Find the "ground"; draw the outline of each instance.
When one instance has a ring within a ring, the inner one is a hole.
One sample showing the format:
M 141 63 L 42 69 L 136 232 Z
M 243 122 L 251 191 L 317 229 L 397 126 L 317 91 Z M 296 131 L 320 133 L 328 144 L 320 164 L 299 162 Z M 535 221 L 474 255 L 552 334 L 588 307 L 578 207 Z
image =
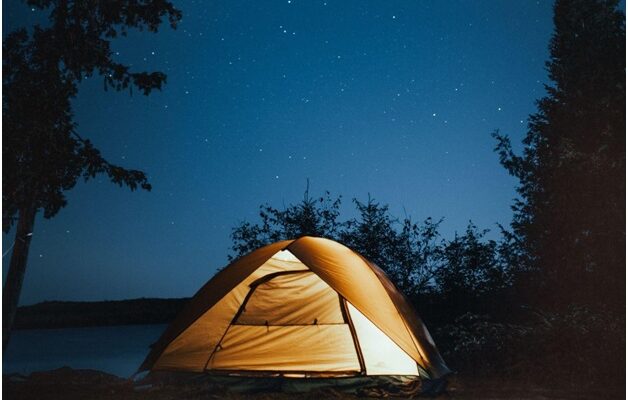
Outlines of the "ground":
M 155 387 L 138 386 L 127 380 L 98 371 L 63 368 L 53 371 L 34 373 L 29 376 L 11 375 L 3 375 L 3 395 L 5 399 L 42 400 L 68 399 L 121 400 L 188 400 L 205 399 L 256 400 L 287 399 L 297 398 L 305 400 L 340 399 L 363 399 L 372 397 L 361 397 L 347 394 L 331 389 L 303 394 L 269 392 L 256 394 L 240 394 L 221 389 L 184 385 Z M 463 399 L 467 400 L 476 399 L 488 400 L 509 399 L 535 400 L 550 399 L 603 399 L 624 398 L 624 391 L 614 393 L 608 390 L 582 392 L 557 388 L 543 388 L 517 382 L 509 382 L 495 378 L 478 380 L 462 376 L 452 376 L 449 381 L 447 392 L 434 398 L 448 400 Z M 409 397 L 388 397 L 392 399 Z

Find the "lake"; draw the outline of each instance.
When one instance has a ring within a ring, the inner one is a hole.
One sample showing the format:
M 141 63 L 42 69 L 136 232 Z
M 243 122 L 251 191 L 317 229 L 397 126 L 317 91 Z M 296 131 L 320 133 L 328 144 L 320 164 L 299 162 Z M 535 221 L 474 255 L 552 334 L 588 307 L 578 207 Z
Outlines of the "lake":
M 3 374 L 12 373 L 28 374 L 32 372 L 54 369 L 66 366 L 77 369 L 96 369 L 123 377 L 129 377 L 135 372 L 148 353 L 150 345 L 156 341 L 168 325 L 135 325 L 104 327 L 52 329 L 17 330 L 12 333 L 10 342 L 6 353 L 3 358 Z

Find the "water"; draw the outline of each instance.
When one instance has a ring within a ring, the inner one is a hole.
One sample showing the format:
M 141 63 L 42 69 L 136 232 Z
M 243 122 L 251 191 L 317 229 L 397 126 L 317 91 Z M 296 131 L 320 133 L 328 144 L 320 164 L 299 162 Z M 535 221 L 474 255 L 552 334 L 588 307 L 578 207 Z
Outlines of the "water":
M 31 372 L 55 369 L 65 366 L 77 369 L 96 369 L 123 377 L 128 377 L 135 373 L 149 351 L 149 346 L 157 340 L 167 325 L 129 325 L 127 326 L 24 330 L 17 330 L 12 333 L 10 342 L 6 353 L 3 358 L 3 374 L 12 373 L 30 374 Z

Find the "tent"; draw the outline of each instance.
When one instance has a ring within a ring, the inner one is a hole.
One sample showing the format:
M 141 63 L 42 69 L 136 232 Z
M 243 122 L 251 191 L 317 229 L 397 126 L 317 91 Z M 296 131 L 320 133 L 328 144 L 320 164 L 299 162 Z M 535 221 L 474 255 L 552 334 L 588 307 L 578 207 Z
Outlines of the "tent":
M 238 259 L 222 270 L 200 289 L 160 337 L 141 366 L 139 371 L 182 371 L 223 375 L 275 377 L 341 377 L 399 375 L 435 379 L 450 373 L 425 326 L 404 297 L 377 266 L 349 248 L 332 240 L 306 236 L 297 239 L 278 242 L 261 248 Z

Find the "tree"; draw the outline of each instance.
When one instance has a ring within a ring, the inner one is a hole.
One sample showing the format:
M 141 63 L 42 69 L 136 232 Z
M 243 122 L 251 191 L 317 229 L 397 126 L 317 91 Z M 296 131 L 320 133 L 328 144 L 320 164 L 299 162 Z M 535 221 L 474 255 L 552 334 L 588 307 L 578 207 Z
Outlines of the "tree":
M 476 312 L 485 313 L 492 311 L 501 306 L 504 299 L 505 291 L 511 287 L 513 267 L 509 262 L 507 250 L 509 245 L 505 237 L 501 242 L 483 239 L 489 230 L 480 230 L 470 221 L 464 234 L 460 236 L 457 232 L 452 240 L 442 242 L 439 254 L 442 267 L 437 270 L 435 280 L 438 295 L 447 308 L 446 313 L 452 316 L 457 316 L 472 310 Z M 495 299 L 500 299 L 497 305 Z
M 254 224 L 244 221 L 234 228 L 231 235 L 235 256 L 229 256 L 230 260 L 248 253 L 258 248 L 278 241 L 292 239 L 304 236 L 315 236 L 336 239 L 343 224 L 338 221 L 341 198 L 332 199 L 329 192 L 318 198 L 311 198 L 309 194 L 309 184 L 305 192 L 303 200 L 295 205 L 290 205 L 282 211 L 267 204 L 260 206 L 259 215 L 261 219 L 261 224 Z
M 79 135 L 72 113 L 71 100 L 77 95 L 79 83 L 85 78 L 96 74 L 103 77 L 105 90 L 110 88 L 118 91 L 135 87 L 145 95 L 161 88 L 167 77 L 161 72 L 133 72 L 130 67 L 115 61 L 111 49 L 111 40 L 133 28 L 156 32 L 166 17 L 171 27 L 175 28 L 182 15 L 168 0 L 123 0 L 117 1 L 95 0 L 82 1 L 62 0 L 27 0 L 29 7 L 51 11 L 47 27 L 35 26 L 30 34 L 26 29 L 20 29 L 8 35 L 3 44 L 3 165 L 5 173 L 3 177 L 3 230 L 7 233 L 17 221 L 16 235 L 3 295 L 3 348 L 7 344 L 19 300 L 36 213 L 43 209 L 44 218 L 52 218 L 66 203 L 65 192 L 73 188 L 80 178 L 86 180 L 105 173 L 113 183 L 133 189 L 151 190 L 145 172 L 125 168 L 108 162 L 89 140 Z
M 367 202 L 363 203 L 355 199 L 353 201 L 359 214 L 359 218 L 354 218 L 346 222 L 340 239 L 350 247 L 383 269 L 399 289 L 409 297 L 412 298 L 430 289 L 431 281 L 439 267 L 438 260 L 439 247 L 435 240 L 439 237 L 438 228 L 441 221 L 433 222 L 431 218 L 427 218 L 422 225 L 415 223 L 407 216 L 401 220 L 392 216 L 387 205 L 382 205 L 369 196 Z
M 516 155 L 507 136 L 495 134 L 501 164 L 519 180 L 518 193 L 520 197 L 513 206 L 515 213 L 512 226 L 526 255 L 529 269 L 536 270 L 536 290 L 528 294 L 532 300 L 547 306 L 563 306 L 573 303 L 595 304 L 624 312 L 625 276 L 625 19 L 615 0 L 557 0 L 554 7 L 555 29 L 549 46 L 550 60 L 546 63 L 551 84 L 546 87 L 547 95 L 537 102 L 538 111 L 530 117 L 523 155 Z
M 379 204 L 373 199 L 369 195 L 367 203 L 363 203 L 354 198 L 353 202 L 359 214 L 359 218 L 354 218 L 346 222 L 345 227 L 341 235 L 341 241 L 351 248 L 355 250 L 369 260 L 373 262 L 390 274 L 392 267 L 390 260 L 394 253 L 396 241 L 396 233 L 394 225 L 396 221 L 390 214 L 388 206 Z

